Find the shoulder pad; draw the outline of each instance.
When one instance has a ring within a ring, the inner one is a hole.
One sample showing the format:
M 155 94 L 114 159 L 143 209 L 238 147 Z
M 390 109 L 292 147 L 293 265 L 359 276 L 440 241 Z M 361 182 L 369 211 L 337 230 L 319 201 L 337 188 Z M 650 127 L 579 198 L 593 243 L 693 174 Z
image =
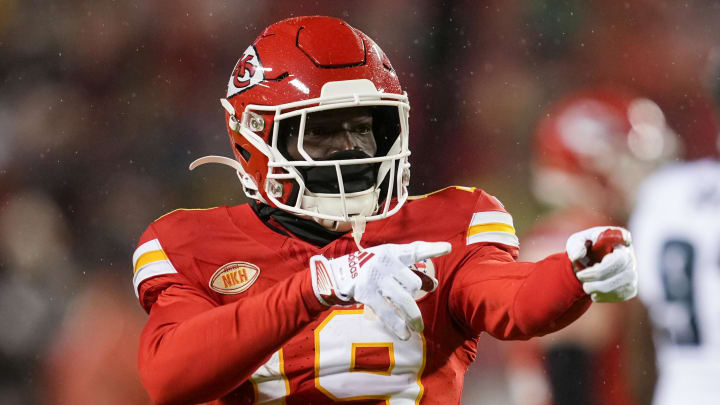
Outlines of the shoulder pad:
M 412 205 L 428 206 L 422 210 L 427 213 L 429 218 L 438 215 L 436 223 L 446 225 L 466 234 L 466 244 L 480 243 L 480 242 L 501 244 L 517 248 L 519 244 L 515 231 L 512 217 L 505 209 L 500 200 L 482 190 L 473 187 L 451 186 L 438 191 L 417 197 L 412 197 Z M 451 211 L 452 215 L 447 215 Z
M 133 255 L 133 286 L 136 295 L 145 309 L 148 310 L 161 290 L 181 279 L 179 272 L 170 257 L 168 250 L 172 251 L 173 246 L 182 245 L 202 236 L 202 232 L 197 232 L 198 229 L 213 223 L 213 219 L 224 214 L 221 210 L 213 209 L 205 209 L 193 210 L 180 209 L 161 216 L 150 225 L 143 234 Z

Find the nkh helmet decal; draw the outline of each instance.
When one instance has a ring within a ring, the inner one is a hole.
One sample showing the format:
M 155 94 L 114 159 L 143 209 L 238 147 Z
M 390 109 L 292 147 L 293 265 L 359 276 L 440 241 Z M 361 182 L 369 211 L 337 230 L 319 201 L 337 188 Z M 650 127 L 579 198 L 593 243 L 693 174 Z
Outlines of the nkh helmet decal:
M 316 16 L 286 19 L 266 28 L 236 63 L 228 83 L 227 98 L 220 100 L 226 112 L 226 123 L 235 160 L 219 157 L 207 157 L 194 162 L 191 167 L 210 162 L 229 164 L 236 169 L 248 197 L 303 217 L 312 218 L 330 230 L 346 231 L 354 224 L 359 229 L 365 222 L 385 218 L 397 212 L 406 200 L 409 177 L 408 120 L 410 106 L 390 61 L 374 41 L 342 20 L 328 17 Z

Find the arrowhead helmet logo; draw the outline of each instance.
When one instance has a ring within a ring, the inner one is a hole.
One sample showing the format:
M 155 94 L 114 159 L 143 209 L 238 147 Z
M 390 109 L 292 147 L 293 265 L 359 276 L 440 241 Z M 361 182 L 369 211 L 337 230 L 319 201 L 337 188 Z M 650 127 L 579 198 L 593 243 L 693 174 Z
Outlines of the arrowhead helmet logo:
M 250 83 L 250 79 L 254 76 L 256 70 L 254 65 L 250 62 L 254 59 L 254 55 L 245 55 L 237 64 L 233 72 L 233 83 L 236 88 L 241 88 L 245 87 Z M 250 77 L 246 80 L 240 81 L 239 78 L 243 78 L 247 76 L 248 72 Z
M 246 90 L 262 82 L 265 78 L 264 74 L 265 70 L 260 62 L 257 52 L 253 46 L 249 46 L 238 61 L 234 68 L 228 83 L 227 99 Z

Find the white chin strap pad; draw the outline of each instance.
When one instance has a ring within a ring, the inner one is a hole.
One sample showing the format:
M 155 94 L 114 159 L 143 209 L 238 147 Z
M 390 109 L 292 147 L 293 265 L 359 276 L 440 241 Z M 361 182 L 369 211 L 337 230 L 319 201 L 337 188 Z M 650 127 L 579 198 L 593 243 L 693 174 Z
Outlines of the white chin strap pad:
M 367 190 L 355 193 L 346 194 L 345 200 L 348 222 L 341 222 L 317 218 L 312 218 L 328 229 L 335 231 L 348 231 L 351 227 L 350 217 L 355 215 L 370 216 L 376 212 L 378 205 L 378 199 L 380 190 L 374 187 Z M 345 216 L 343 209 L 343 201 L 339 195 L 329 194 L 321 194 L 307 195 L 303 196 L 301 208 L 310 211 L 336 216 Z

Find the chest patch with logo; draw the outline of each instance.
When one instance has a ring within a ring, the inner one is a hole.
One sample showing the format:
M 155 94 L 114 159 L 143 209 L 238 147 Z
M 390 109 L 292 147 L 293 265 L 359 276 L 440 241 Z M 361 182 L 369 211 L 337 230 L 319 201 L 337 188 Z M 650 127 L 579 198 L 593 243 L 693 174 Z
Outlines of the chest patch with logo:
M 222 294 L 237 294 L 247 290 L 258 278 L 260 270 L 257 266 L 251 263 L 240 261 L 228 263 L 222 266 L 214 273 L 209 282 L 209 286 L 212 290 Z

